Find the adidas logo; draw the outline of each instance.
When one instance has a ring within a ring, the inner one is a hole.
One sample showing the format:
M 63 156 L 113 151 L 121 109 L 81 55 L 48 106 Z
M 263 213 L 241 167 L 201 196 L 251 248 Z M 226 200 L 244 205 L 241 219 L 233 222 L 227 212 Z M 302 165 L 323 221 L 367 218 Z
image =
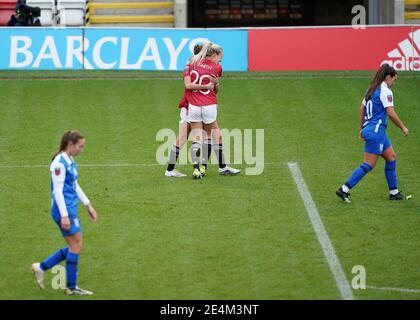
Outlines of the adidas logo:
M 381 65 L 386 63 L 392 66 L 399 71 L 420 71 L 420 28 L 414 32 L 409 34 L 409 38 L 399 43 L 398 48 L 395 49 L 388 53 L 388 57 L 392 60 L 386 60 L 381 63 Z

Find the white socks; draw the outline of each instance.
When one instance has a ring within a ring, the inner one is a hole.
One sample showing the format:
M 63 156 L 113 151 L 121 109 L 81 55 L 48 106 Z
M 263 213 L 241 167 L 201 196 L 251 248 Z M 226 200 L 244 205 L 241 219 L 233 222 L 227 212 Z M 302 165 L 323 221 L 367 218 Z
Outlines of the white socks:
M 344 192 L 347 193 L 351 190 L 345 185 L 344 185 L 341 187 Z
M 395 190 L 390 190 L 390 195 L 393 195 L 394 196 L 399 193 L 399 190 L 397 189 L 393 189 Z

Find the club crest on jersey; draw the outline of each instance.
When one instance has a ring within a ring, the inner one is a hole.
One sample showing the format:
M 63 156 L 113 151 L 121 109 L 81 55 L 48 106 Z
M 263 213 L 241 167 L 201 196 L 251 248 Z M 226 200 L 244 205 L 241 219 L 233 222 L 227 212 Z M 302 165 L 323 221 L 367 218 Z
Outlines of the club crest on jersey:
M 393 96 L 392 95 L 388 95 L 387 98 L 388 98 L 388 102 L 393 102 Z
M 61 173 L 61 169 L 62 168 L 58 167 L 54 169 L 54 172 L 56 176 L 59 176 Z

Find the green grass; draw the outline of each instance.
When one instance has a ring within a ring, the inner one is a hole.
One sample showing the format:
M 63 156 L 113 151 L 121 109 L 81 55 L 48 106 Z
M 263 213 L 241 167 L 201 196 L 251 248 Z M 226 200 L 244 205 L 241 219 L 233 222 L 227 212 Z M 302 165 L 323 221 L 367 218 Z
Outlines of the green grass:
M 50 287 L 51 273 L 47 274 L 47 291 L 38 291 L 29 269 L 32 262 L 41 260 L 65 244 L 50 215 L 50 202 L 48 164 L 64 130 L 78 128 L 86 137 L 85 152 L 78 158 L 80 183 L 98 211 L 99 218 L 96 224 L 90 222 L 83 207 L 79 212 L 83 227 L 84 245 L 79 268 L 79 286 L 95 291 L 94 299 L 337 299 L 341 297 L 287 166 L 287 162 L 298 162 L 347 278 L 351 282 L 353 265 L 363 265 L 367 271 L 367 286 L 420 289 L 419 194 L 420 114 L 420 75 L 402 72 L 394 91 L 398 113 L 412 133 L 406 138 L 390 123 L 388 133 L 398 155 L 398 174 L 401 189 L 414 195 L 412 201 L 393 203 L 387 202 L 387 189 L 383 171 L 383 161 L 352 193 L 353 205 L 343 205 L 333 193 L 361 161 L 363 146 L 358 140 L 358 110 L 362 96 L 372 76 L 370 72 L 252 73 L 227 73 L 222 80 L 219 101 L 219 122 L 222 128 L 265 129 L 265 162 L 270 163 L 260 176 L 219 177 L 216 165 L 211 165 L 208 175 L 201 182 L 190 179 L 169 179 L 163 176 L 165 166 L 107 167 L 88 167 L 83 164 L 104 164 L 127 163 L 156 164 L 155 153 L 161 142 L 156 142 L 156 133 L 164 127 L 176 130 L 179 116 L 176 106 L 183 90 L 179 73 L 121 72 L 0 72 L 0 280 L 0 299 L 64 299 L 63 293 Z M 420 299 L 420 293 L 404 293 L 368 289 L 353 291 L 356 299 Z M 180 171 L 191 174 L 191 166 L 181 165 Z M 45 164 L 45 167 L 17 167 L 26 164 Z M 244 164 L 235 167 L 246 169 Z

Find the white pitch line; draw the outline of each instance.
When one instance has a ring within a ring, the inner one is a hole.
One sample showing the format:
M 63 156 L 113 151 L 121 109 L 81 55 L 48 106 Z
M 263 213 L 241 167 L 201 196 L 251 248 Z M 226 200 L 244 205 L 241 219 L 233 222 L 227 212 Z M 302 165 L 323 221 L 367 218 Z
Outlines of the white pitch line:
M 289 169 L 297 186 L 297 188 L 303 201 L 310 219 L 313 227 L 328 263 L 330 269 L 334 277 L 343 299 L 348 300 L 353 300 L 354 298 L 353 293 L 337 256 L 324 226 L 320 217 L 317 209 L 297 163 L 288 163 Z
M 9 169 L 30 168 L 48 168 L 48 165 L 0 165 L 0 169 Z
M 145 166 L 149 167 L 154 166 L 162 166 L 161 164 L 155 163 L 150 164 L 144 163 L 115 163 L 112 163 L 108 164 L 81 164 L 77 166 L 80 167 L 141 167 Z M 40 164 L 32 165 L 28 165 L 24 164 L 22 165 L 0 165 L 0 169 L 9 169 L 30 168 L 49 168 L 49 165 L 38 165 Z
M 61 78 L 55 77 L 47 78 L 49 77 L 41 78 L 43 77 L 35 78 L 37 77 L 31 78 L 7 77 L 1 78 L 0 76 L 0 81 L 68 81 L 89 81 L 94 80 L 107 81 L 111 80 L 132 81 L 147 81 L 152 80 L 175 81 L 180 81 L 178 77 L 174 78 L 170 77 L 126 77 L 127 78 L 121 77 L 93 77 L 91 78 L 87 77 Z M 224 77 L 222 81 L 229 80 L 273 80 L 296 79 L 320 79 L 324 78 L 345 79 L 364 79 L 371 76 L 365 75 L 367 76 L 359 75 L 361 76 L 326 75 L 302 75 L 292 76 L 285 75 L 283 76 L 271 76 L 241 77 Z M 403 77 L 406 79 L 418 78 L 418 76 L 407 76 L 409 75 Z
M 161 164 L 155 163 L 148 164 L 146 163 L 139 163 L 135 164 L 134 162 L 133 164 L 127 163 L 117 163 L 113 164 L 82 164 L 78 166 L 85 167 L 138 167 L 145 166 L 149 167 L 154 166 L 162 166 Z
M 111 78 L 85 78 L 81 77 L 82 78 L 20 78 L 0 78 L 0 81 L 93 81 L 91 80 L 98 81 L 147 81 L 151 80 L 174 81 L 180 81 L 179 78 L 152 78 L 154 77 L 146 78 L 145 77 L 139 78 L 117 78 L 119 77 Z M 297 76 L 271 77 L 267 76 L 265 77 L 257 77 L 253 78 L 243 77 L 227 77 L 223 79 L 223 81 L 228 80 L 273 80 L 296 79 L 310 79 L 331 78 L 335 78 L 343 79 L 341 78 L 350 79 L 364 79 L 368 76 L 350 76 L 346 77 L 340 76 L 326 76 L 322 77 L 318 76 Z M 411 78 L 407 76 L 403 78 Z
M 406 293 L 420 293 L 420 289 L 412 289 L 400 288 L 382 287 L 370 286 L 366 286 L 367 289 L 372 289 L 384 291 L 394 291 Z
M 112 167 L 116 168 L 121 167 L 146 167 L 161 166 L 165 166 L 168 164 L 150 163 L 110 163 L 108 164 L 79 164 L 78 167 Z M 26 164 L 22 164 L 20 165 L 0 165 L 0 169 L 14 169 L 37 168 L 47 168 L 50 166 L 48 165 L 36 164 L 32 165 Z M 284 164 L 280 162 L 267 162 L 263 164 L 265 165 L 274 166 L 283 166 Z M 180 165 L 184 165 L 186 164 L 182 164 Z

